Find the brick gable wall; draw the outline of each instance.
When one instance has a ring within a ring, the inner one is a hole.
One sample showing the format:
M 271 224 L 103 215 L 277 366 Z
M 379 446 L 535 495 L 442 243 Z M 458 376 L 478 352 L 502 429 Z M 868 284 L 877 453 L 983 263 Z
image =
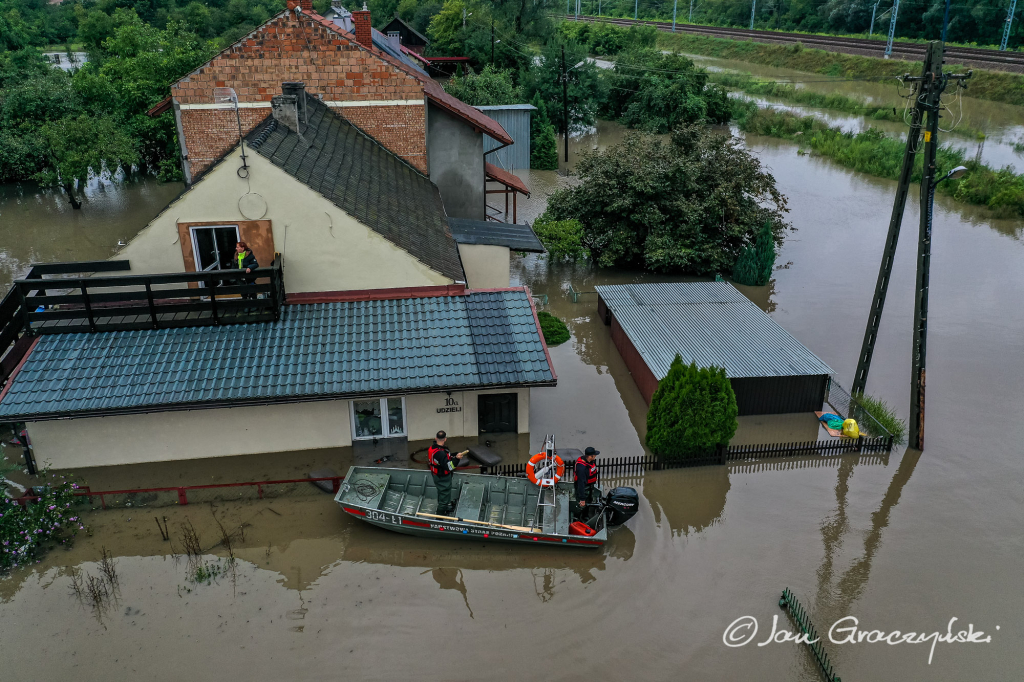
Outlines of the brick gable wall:
M 285 12 L 218 55 L 207 64 L 172 86 L 171 94 L 178 107 L 187 160 L 187 175 L 194 179 L 238 142 L 238 127 L 233 110 L 203 108 L 213 104 L 214 87 L 232 87 L 239 98 L 243 135 L 249 132 L 270 113 L 270 99 L 281 92 L 282 81 L 303 81 L 308 93 L 322 97 L 335 111 L 422 172 L 427 173 L 425 99 L 422 82 L 382 57 L 324 25 L 322 18 Z

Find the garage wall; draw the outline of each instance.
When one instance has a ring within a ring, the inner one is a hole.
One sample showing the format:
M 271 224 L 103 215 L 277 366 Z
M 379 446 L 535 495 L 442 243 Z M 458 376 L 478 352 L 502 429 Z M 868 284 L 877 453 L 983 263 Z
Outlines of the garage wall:
M 326 401 L 306 403 L 169 412 L 33 422 L 27 426 L 38 463 L 58 468 L 73 468 L 300 450 L 351 446 L 351 437 L 348 401 Z

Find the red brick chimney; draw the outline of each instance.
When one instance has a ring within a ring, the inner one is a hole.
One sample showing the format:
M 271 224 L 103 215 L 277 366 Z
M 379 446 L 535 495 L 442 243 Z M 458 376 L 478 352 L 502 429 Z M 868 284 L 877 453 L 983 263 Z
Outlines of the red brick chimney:
M 354 26 L 355 36 L 358 42 L 368 48 L 372 48 L 371 14 L 364 1 L 363 9 L 351 12 Z
M 287 0 L 286 5 L 287 9 L 292 10 L 298 7 L 304 13 L 311 13 L 314 11 L 313 7 L 312 0 Z

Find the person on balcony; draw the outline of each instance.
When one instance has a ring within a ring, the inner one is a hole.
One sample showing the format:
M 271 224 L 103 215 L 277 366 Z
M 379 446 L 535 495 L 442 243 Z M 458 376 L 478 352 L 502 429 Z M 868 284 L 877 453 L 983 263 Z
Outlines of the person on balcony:
M 257 260 L 252 251 L 244 241 L 239 241 L 236 245 L 236 257 L 237 269 L 242 270 L 248 274 L 259 267 Z M 241 298 L 250 299 L 254 299 L 258 297 L 254 294 L 243 294 Z M 250 278 L 245 278 L 245 282 L 249 284 L 254 284 L 256 280 L 255 276 Z

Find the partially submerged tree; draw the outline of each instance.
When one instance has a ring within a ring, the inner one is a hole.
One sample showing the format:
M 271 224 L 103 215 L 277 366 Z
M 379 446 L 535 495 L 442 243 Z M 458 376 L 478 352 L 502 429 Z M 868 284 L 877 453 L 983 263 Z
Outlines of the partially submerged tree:
M 775 240 L 771 224 L 766 222 L 757 235 L 755 242 L 743 248 L 736 262 L 733 272 L 733 280 L 741 284 L 752 286 L 764 286 L 770 281 L 776 259 Z
M 82 113 L 77 117 L 67 117 L 45 124 L 41 131 L 46 157 L 46 167 L 34 177 L 43 184 L 58 184 L 65 192 L 73 208 L 78 209 L 82 206 L 75 192 L 75 182 L 84 184 L 90 171 L 98 174 L 106 169 L 113 173 L 120 167 L 133 165 L 139 158 L 130 137 L 108 117 L 93 117 Z
M 623 125 L 661 134 L 667 133 L 682 124 L 705 123 L 723 124 L 729 120 L 730 110 L 725 91 L 717 85 L 708 84 L 707 72 L 696 67 L 690 59 L 676 53 L 664 54 L 654 48 L 624 51 L 616 58 L 614 70 L 605 75 L 611 85 L 602 116 L 619 120 Z
M 781 244 L 785 228 L 786 198 L 777 189 L 774 177 L 733 138 L 711 132 L 702 125 L 691 125 L 678 128 L 668 143 L 643 133 L 630 132 L 622 143 L 601 152 L 586 152 L 575 168 L 581 182 L 554 192 L 550 197 L 545 218 L 552 220 L 578 219 L 583 229 L 583 246 L 589 251 L 591 259 L 601 266 L 638 267 L 654 271 L 707 275 L 731 272 L 742 249 L 754 241 L 759 230 L 768 222 L 776 244 Z
M 531 169 L 544 170 L 558 170 L 558 162 L 557 142 L 554 127 L 549 118 L 547 106 L 537 93 L 531 103 L 537 109 L 531 113 L 531 137 L 530 141 L 531 149 L 530 165 Z
M 585 260 L 589 255 L 583 244 L 583 228 L 577 220 L 554 221 L 543 215 L 531 226 L 548 251 L 549 261 L 553 262 Z
M 665 378 L 661 380 L 652 398 L 647 419 L 647 444 L 655 454 L 672 459 L 678 459 L 707 456 L 719 445 L 727 445 L 736 432 L 738 410 L 734 392 L 723 368 L 699 368 L 695 364 L 685 365 L 677 354 Z

